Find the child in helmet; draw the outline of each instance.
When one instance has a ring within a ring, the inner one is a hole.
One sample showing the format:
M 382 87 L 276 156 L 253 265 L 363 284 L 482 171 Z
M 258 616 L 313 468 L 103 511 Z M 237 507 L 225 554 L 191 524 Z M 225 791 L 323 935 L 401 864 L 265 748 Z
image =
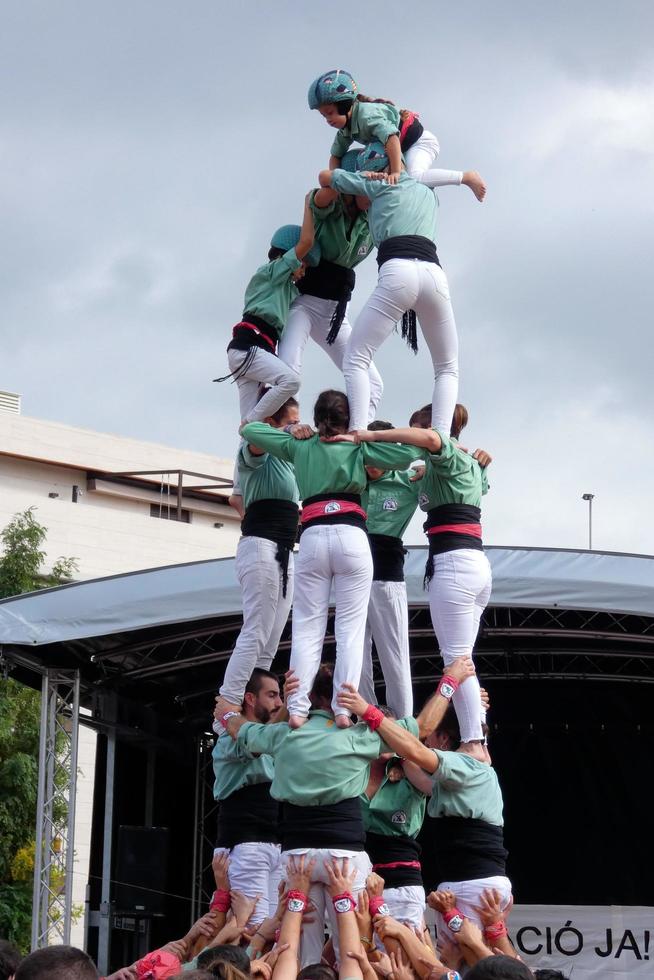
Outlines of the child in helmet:
M 416 313 L 432 358 L 434 377 L 432 408 L 432 424 L 440 431 L 448 431 L 456 403 L 458 390 L 458 339 L 446 276 L 440 265 L 435 244 L 437 202 L 434 194 L 424 185 L 402 171 L 396 185 L 386 179 L 373 179 L 389 172 L 390 162 L 381 143 L 373 143 L 360 152 L 358 159 L 358 172 L 353 174 L 340 169 L 322 171 L 319 176 L 319 185 L 370 199 L 368 218 L 373 242 L 378 248 L 379 277 L 377 286 L 356 321 L 346 350 L 343 369 L 350 408 L 352 431 L 367 425 L 370 394 L 368 368 L 374 353 L 393 331 L 398 320 L 402 319 L 402 332 L 413 350 L 417 350 Z
M 284 330 L 291 302 L 299 295 L 296 285 L 307 267 L 318 265 L 321 250 L 314 240 L 313 217 L 306 198 L 303 225 L 286 225 L 278 228 L 272 236 L 267 264 L 259 267 L 245 290 L 244 311 L 241 321 L 233 328 L 233 335 L 227 349 L 230 374 L 216 381 L 233 379 L 238 385 L 241 422 L 260 421 L 271 416 L 299 390 L 300 375 L 277 356 L 277 344 Z M 264 384 L 268 390 L 259 400 L 260 389 Z
M 355 282 L 355 267 L 369 255 L 373 248 L 366 211 L 359 208 L 354 197 L 340 194 L 330 188 L 321 188 L 309 194 L 309 205 L 313 214 L 316 242 L 320 248 L 320 261 L 317 266 L 309 267 L 297 287 L 300 294 L 292 303 L 284 332 L 279 344 L 279 357 L 297 373 L 301 374 L 302 360 L 305 346 L 310 336 L 327 354 L 341 372 L 346 346 L 352 329 L 347 317 L 347 308 Z M 369 418 L 373 419 L 383 391 L 383 382 L 375 366 L 371 363 L 368 370 L 370 385 Z M 344 169 L 355 172 L 358 150 L 353 150 L 345 154 L 341 162 Z
M 342 69 L 334 69 L 318 77 L 309 87 L 308 100 L 310 109 L 317 109 L 330 125 L 339 130 L 332 145 L 329 168 L 341 168 L 341 159 L 354 140 L 366 145 L 374 141 L 382 142 L 390 162 L 389 183 L 396 183 L 399 178 L 403 153 L 408 174 L 431 188 L 440 186 L 464 184 L 470 188 L 480 202 L 484 199 L 487 187 L 477 171 L 458 171 L 429 168 L 439 155 L 440 147 L 437 137 L 422 126 L 417 113 L 404 109 L 398 110 L 390 100 L 374 99 L 359 93 L 357 84 L 350 73 Z

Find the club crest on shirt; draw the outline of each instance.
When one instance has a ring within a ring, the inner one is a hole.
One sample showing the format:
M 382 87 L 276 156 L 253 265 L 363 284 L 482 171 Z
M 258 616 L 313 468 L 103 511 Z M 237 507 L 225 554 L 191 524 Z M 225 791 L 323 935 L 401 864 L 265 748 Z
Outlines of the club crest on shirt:
M 419 496 L 419 504 L 421 507 L 424 506 L 428 506 L 429 504 L 429 498 L 427 494 L 423 493 L 422 492 Z
M 391 817 L 391 823 L 401 825 L 406 824 L 407 820 L 407 816 L 405 810 L 398 810 L 393 813 Z
M 386 511 L 396 511 L 398 508 L 398 502 L 396 498 L 390 497 L 386 497 L 381 508 Z
M 325 514 L 335 513 L 341 511 L 341 506 L 339 502 L 335 501 L 329 501 L 325 506 L 324 510 Z
M 369 246 L 365 245 L 361 245 L 358 249 L 357 254 L 363 256 L 367 255 L 367 254 L 369 250 Z

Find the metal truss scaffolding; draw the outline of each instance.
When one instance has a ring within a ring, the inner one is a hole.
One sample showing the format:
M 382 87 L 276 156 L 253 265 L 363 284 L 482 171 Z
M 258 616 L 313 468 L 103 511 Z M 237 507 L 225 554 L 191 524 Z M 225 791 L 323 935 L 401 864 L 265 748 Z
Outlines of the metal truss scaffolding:
M 69 944 L 72 918 L 75 805 L 77 766 L 80 688 L 79 670 L 46 669 L 43 675 L 41 713 L 32 929 L 31 950 L 58 943 Z
M 213 799 L 213 789 L 214 777 L 212 753 L 215 739 L 205 734 L 196 739 L 195 807 L 194 812 L 195 838 L 193 851 L 191 921 L 195 920 L 207 911 L 211 899 L 212 891 L 206 888 L 211 868 L 214 848 L 218 804 Z

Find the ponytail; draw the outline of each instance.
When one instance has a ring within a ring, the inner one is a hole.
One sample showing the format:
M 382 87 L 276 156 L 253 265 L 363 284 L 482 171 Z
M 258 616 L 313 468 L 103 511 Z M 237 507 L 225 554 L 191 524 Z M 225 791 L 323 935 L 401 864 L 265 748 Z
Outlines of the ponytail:
M 330 389 L 324 391 L 319 395 L 314 407 L 314 423 L 319 435 L 327 437 L 347 432 L 349 428 L 350 418 L 349 402 L 344 392 Z
M 374 98 L 361 94 L 356 95 L 356 100 L 363 103 L 372 103 L 385 104 L 393 106 L 396 104 L 390 100 L 379 98 Z

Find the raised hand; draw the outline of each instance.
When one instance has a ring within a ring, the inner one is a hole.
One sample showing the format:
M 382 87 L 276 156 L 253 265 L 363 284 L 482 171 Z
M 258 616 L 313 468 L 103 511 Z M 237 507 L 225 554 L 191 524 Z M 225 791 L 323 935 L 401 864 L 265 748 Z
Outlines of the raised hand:
M 467 656 L 457 658 L 445 667 L 444 671 L 447 675 L 451 676 L 460 683 L 464 681 L 469 677 L 475 674 L 475 667 L 471 657 Z
M 213 856 L 212 865 L 216 889 L 221 890 L 229 891 L 230 886 L 228 874 L 229 866 L 229 854 L 227 850 Z
M 329 881 L 327 889 L 331 897 L 346 893 L 351 893 L 357 872 L 355 868 L 350 869 L 348 857 L 324 862 L 325 867 Z
M 286 870 L 286 883 L 289 890 L 297 890 L 308 896 L 312 875 L 316 863 L 314 859 L 309 859 L 304 855 L 290 855 Z
M 343 684 L 337 698 L 338 704 L 361 718 L 369 706 L 367 702 L 360 695 L 354 685 L 350 684 Z
M 433 909 L 442 914 L 455 907 L 456 903 L 456 897 L 453 892 L 446 890 L 432 891 L 427 897 L 427 904 Z

